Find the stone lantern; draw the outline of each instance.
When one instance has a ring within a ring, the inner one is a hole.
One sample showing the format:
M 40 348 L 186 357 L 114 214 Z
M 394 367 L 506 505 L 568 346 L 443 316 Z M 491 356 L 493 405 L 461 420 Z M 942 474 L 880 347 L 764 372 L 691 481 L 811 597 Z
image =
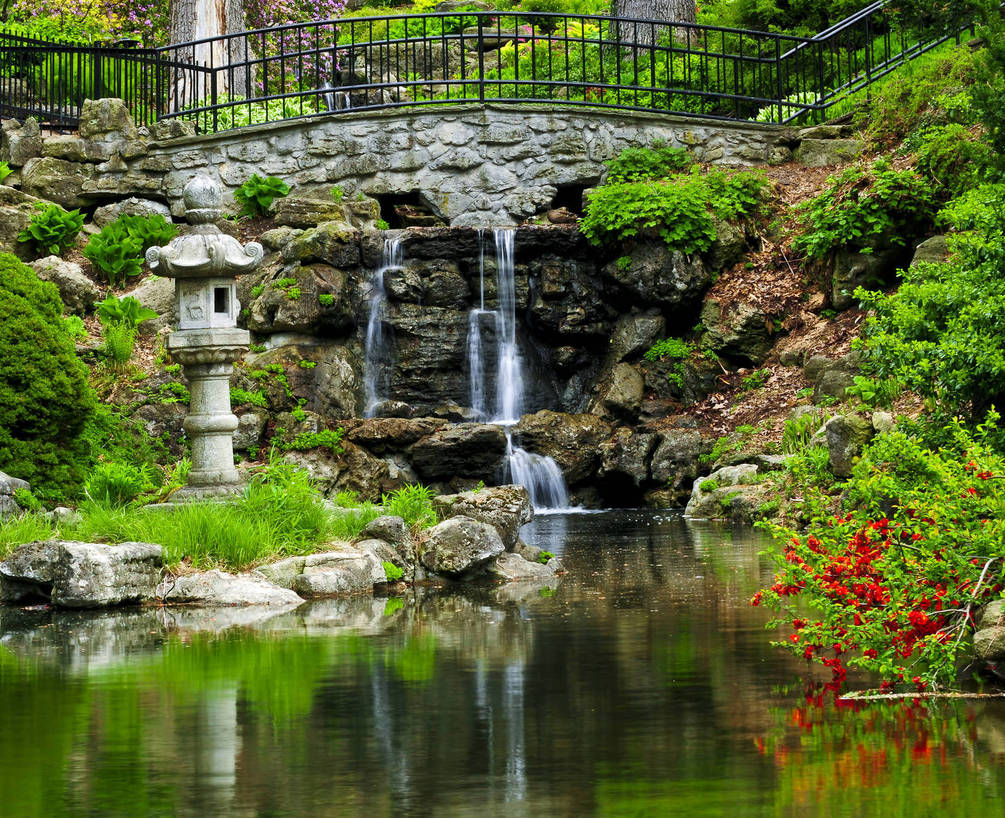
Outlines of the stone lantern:
M 233 434 L 239 424 L 231 409 L 229 388 L 234 363 L 248 347 L 250 334 L 236 326 L 240 306 L 237 299 L 235 275 L 252 272 L 263 259 L 263 247 L 255 241 L 245 245 L 219 230 L 215 223 L 221 216 L 221 189 L 207 176 L 199 175 L 186 185 L 183 195 L 190 232 L 172 240 L 167 246 L 150 248 L 145 255 L 153 271 L 175 280 L 178 329 L 167 337 L 167 348 L 174 360 L 181 364 L 190 383 L 190 406 L 183 427 L 191 439 L 192 463 L 186 486 L 175 496 L 192 498 L 233 493 L 241 480 L 234 465 Z

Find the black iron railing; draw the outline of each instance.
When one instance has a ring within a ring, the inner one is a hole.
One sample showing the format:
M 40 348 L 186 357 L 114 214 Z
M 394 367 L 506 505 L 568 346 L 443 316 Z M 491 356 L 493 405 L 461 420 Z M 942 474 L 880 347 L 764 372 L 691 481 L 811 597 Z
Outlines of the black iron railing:
M 115 96 L 125 99 L 140 123 L 160 118 L 193 118 L 202 133 L 337 111 L 492 101 L 550 103 L 781 123 L 818 120 L 836 103 L 908 61 L 966 30 L 920 35 L 895 28 L 878 1 L 812 38 L 703 25 L 624 18 L 521 12 L 461 12 L 327 20 L 252 31 L 155 49 L 129 48 L 119 45 L 84 47 L 0 33 L 0 116 L 35 116 L 54 129 L 74 127 L 84 97 Z

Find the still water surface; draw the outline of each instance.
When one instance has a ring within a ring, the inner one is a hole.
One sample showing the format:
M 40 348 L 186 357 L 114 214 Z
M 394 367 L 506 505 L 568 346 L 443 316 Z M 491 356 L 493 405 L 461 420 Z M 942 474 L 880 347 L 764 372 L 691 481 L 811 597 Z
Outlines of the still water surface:
M 882 704 L 839 709 L 805 695 L 804 665 L 769 647 L 763 612 L 746 601 L 770 576 L 758 533 L 645 512 L 542 516 L 524 531 L 524 538 L 560 554 L 570 573 L 552 588 L 506 586 L 469 594 L 315 603 L 284 613 L 232 609 L 215 613 L 150 610 L 84 616 L 0 610 L 0 815 L 5 816 L 696 816 L 985 816 L 1002 814 L 1005 789 L 1005 708 L 997 702 Z

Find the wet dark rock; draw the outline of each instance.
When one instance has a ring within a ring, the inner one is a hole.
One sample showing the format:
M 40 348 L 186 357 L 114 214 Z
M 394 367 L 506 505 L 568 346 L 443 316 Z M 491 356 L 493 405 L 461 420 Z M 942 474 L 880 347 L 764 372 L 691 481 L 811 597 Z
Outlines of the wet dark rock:
M 416 442 L 412 449 L 412 464 L 423 480 L 446 480 L 456 476 L 462 476 L 494 482 L 495 476 L 501 465 L 506 449 L 505 433 L 500 426 L 491 424 L 463 423 L 436 432 Z
M 523 417 L 513 428 L 513 438 L 515 443 L 529 451 L 553 458 L 559 466 L 568 484 L 575 484 L 587 480 L 594 474 L 600 459 L 599 445 L 611 435 L 611 424 L 593 414 L 570 414 L 544 410 Z
M 639 242 L 627 252 L 628 264 L 611 262 L 602 269 L 605 275 L 619 284 L 642 303 L 673 307 L 690 304 L 697 301 L 711 282 L 711 273 L 697 254 L 691 257 L 669 247 L 660 240 L 648 240 Z

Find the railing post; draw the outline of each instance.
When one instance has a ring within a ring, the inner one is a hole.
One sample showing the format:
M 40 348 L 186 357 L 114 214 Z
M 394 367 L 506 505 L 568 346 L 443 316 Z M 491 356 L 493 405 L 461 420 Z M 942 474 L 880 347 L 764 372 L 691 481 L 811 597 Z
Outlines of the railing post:
M 93 78 L 92 87 L 93 99 L 100 99 L 103 95 L 101 91 L 103 83 L 102 80 L 102 46 L 96 45 L 94 49 Z
M 217 74 L 215 70 L 212 70 L 210 77 L 211 77 L 211 104 L 213 108 L 213 131 L 215 134 L 218 130 L 218 114 L 219 112 L 217 106 L 218 97 L 217 88 Z
M 865 69 L 867 82 L 866 99 L 867 103 L 871 103 L 871 91 L 872 79 L 871 75 L 872 61 L 872 48 L 871 35 L 870 16 L 866 16 L 864 21 L 865 37 Z
M 484 48 L 484 15 L 479 12 L 478 19 L 478 26 L 477 47 L 478 53 L 479 75 L 478 83 L 479 89 L 479 102 L 485 103 Z
M 775 38 L 776 50 L 775 59 L 776 83 L 776 96 L 778 104 L 778 123 L 781 124 L 784 119 L 784 112 L 782 103 L 783 99 L 782 65 L 781 54 L 781 43 L 780 39 L 776 34 Z

